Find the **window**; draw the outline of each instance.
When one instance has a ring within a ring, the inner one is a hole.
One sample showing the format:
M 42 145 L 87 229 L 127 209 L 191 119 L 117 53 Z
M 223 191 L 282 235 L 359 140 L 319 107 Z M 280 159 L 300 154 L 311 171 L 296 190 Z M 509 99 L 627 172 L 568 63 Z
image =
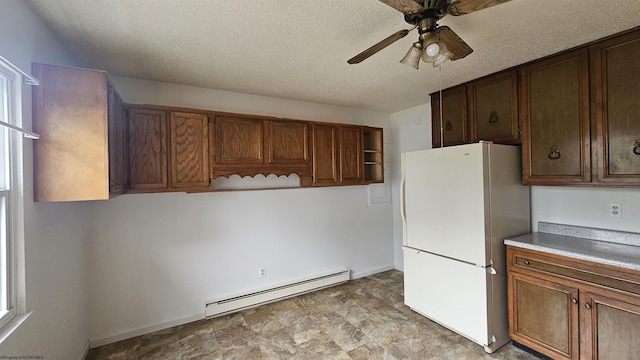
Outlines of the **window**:
M 0 56 L 0 233 L 0 342 L 26 318 L 25 312 L 24 261 L 24 237 L 23 165 L 22 150 L 24 133 L 21 128 L 21 88 L 23 76 L 27 76 Z

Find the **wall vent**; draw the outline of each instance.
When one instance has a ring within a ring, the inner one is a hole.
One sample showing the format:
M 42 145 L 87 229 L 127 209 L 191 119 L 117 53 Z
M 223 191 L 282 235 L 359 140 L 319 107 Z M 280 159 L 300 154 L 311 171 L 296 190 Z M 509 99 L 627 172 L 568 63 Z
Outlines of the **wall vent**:
M 350 278 L 350 270 L 343 270 L 343 271 L 292 282 L 253 292 L 240 294 L 230 297 L 209 302 L 205 304 L 205 317 L 210 318 L 225 315 L 269 303 L 333 286 L 347 282 Z

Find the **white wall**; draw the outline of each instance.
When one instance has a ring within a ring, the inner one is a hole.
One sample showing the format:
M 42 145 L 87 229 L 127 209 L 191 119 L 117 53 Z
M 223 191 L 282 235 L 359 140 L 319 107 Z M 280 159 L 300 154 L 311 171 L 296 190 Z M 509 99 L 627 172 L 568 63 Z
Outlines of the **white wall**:
M 33 185 L 32 144 L 30 140 L 25 142 L 24 150 L 25 162 L 24 170 L 25 184 L 25 241 L 27 309 L 34 312 L 0 347 L 0 356 L 9 358 L 23 356 L 42 356 L 46 359 L 81 359 L 87 349 L 89 328 L 88 321 L 87 246 L 85 240 L 87 236 L 87 204 L 74 203 L 64 204 L 33 204 Z M 4 0 L 1 5 L 0 16 L 0 55 L 26 71 L 30 72 L 31 62 L 44 62 L 65 65 L 75 65 L 61 45 L 31 12 L 22 0 Z M 31 128 L 31 88 L 27 86 L 23 92 L 23 121 L 25 127 Z
M 391 203 L 367 206 L 367 186 L 350 186 L 344 187 L 246 191 L 187 194 L 182 193 L 126 195 L 111 200 L 92 204 L 89 259 L 91 330 L 89 335 L 94 346 L 146 331 L 203 317 L 205 301 L 345 268 L 351 269 L 357 277 L 393 268 Z M 386 127 L 389 122 L 389 114 L 159 83 L 115 77 L 114 82 L 125 102 L 158 104 L 324 121 L 359 123 Z M 258 279 L 258 267 L 267 267 L 267 278 Z
M 391 170 L 393 214 L 393 231 L 394 259 L 395 269 L 404 270 L 402 249 L 403 239 L 403 231 L 400 206 L 400 186 L 402 173 L 401 164 L 401 152 L 422 150 L 431 148 L 432 139 L 431 118 L 431 108 L 430 103 L 415 107 L 391 114 L 391 120 L 390 129 L 392 150 L 391 151 Z
M 531 209 L 532 231 L 537 231 L 537 225 L 539 221 L 633 232 L 640 232 L 640 189 L 581 187 L 532 187 L 531 194 Z M 430 103 L 392 114 L 390 127 L 393 147 L 392 173 L 394 258 L 394 264 L 397 269 L 403 269 L 403 261 L 401 249 L 402 241 L 402 224 L 400 216 L 399 185 L 401 176 L 400 157 L 401 152 L 427 149 L 431 148 L 431 122 Z M 617 203 L 622 205 L 622 218 L 611 217 L 608 212 L 610 203 Z

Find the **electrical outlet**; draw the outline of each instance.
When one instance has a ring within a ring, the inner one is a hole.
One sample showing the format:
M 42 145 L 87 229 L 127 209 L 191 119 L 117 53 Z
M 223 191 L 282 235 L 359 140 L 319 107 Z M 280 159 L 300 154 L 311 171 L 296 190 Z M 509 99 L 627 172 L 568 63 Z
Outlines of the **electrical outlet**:
M 259 268 L 258 273 L 258 277 L 261 278 L 267 277 L 266 276 L 266 267 L 263 267 Z
M 621 218 L 622 216 L 621 204 L 615 203 L 610 203 L 609 212 L 611 217 L 616 217 Z

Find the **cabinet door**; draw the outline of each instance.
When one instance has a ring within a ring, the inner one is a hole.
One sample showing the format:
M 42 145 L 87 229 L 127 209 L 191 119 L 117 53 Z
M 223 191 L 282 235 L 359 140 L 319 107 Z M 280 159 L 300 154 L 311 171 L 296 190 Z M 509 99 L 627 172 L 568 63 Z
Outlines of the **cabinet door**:
M 591 182 L 590 163 L 590 133 L 588 61 L 587 49 L 581 49 L 526 66 L 521 69 L 520 111 L 523 128 L 523 182 L 527 185 L 562 185 Z
M 314 124 L 312 132 L 313 160 L 313 185 L 317 186 L 326 185 L 335 185 L 339 182 L 338 165 L 339 148 L 338 139 L 338 129 L 336 126 L 328 125 Z
M 469 125 L 471 142 L 476 142 L 483 140 L 509 144 L 520 143 L 517 100 L 517 71 L 513 70 L 506 73 L 496 75 L 470 83 L 467 87 L 469 106 Z
M 171 187 L 174 188 L 207 189 L 210 184 L 209 172 L 209 141 L 208 116 L 204 114 L 177 112 L 172 112 L 170 121 Z
M 112 85 L 108 82 L 108 113 L 109 157 L 109 191 L 111 196 L 124 193 L 127 187 L 127 166 L 126 151 L 127 147 L 126 140 L 126 115 L 122 101 Z
M 569 359 L 578 359 L 579 353 L 578 316 L 578 290 L 570 286 L 517 273 L 509 272 L 509 317 L 510 337 L 514 340 L 543 354 L 556 358 Z
M 640 61 L 631 60 L 640 58 L 640 30 L 632 33 L 617 37 L 592 46 L 592 74 L 594 93 L 593 109 L 596 120 L 597 137 L 598 181 L 615 185 L 640 185 L 640 122 L 639 118 L 640 110 Z
M 215 164 L 237 164 L 241 165 L 252 164 L 264 164 L 263 123 L 263 119 L 252 119 L 236 117 L 215 116 L 215 130 L 216 134 L 215 149 Z
M 581 328 L 584 334 L 581 355 L 581 359 L 606 360 L 637 360 L 640 353 L 640 307 L 640 298 L 633 297 L 634 304 L 613 292 L 604 294 L 586 293 L 581 297 Z
M 468 142 L 467 125 L 467 113 L 466 90 L 465 85 L 453 88 L 442 91 L 442 106 L 439 93 L 431 94 L 432 118 L 432 148 L 440 147 L 440 143 L 441 131 L 444 138 L 444 146 L 463 144 Z M 442 107 L 442 119 L 440 116 L 440 108 Z
M 268 144 L 267 148 L 268 164 L 281 164 L 285 165 L 294 164 L 309 165 L 310 161 L 309 140 L 309 124 L 304 122 L 270 120 L 267 123 Z
M 340 182 L 345 185 L 362 183 L 363 163 L 362 129 L 360 126 L 339 126 L 340 141 L 339 139 L 340 147 L 339 157 L 340 161 Z
M 165 111 L 133 108 L 129 110 L 129 141 L 130 163 L 130 186 L 131 190 L 160 190 L 168 188 L 167 149 L 167 136 L 166 131 L 167 127 Z

